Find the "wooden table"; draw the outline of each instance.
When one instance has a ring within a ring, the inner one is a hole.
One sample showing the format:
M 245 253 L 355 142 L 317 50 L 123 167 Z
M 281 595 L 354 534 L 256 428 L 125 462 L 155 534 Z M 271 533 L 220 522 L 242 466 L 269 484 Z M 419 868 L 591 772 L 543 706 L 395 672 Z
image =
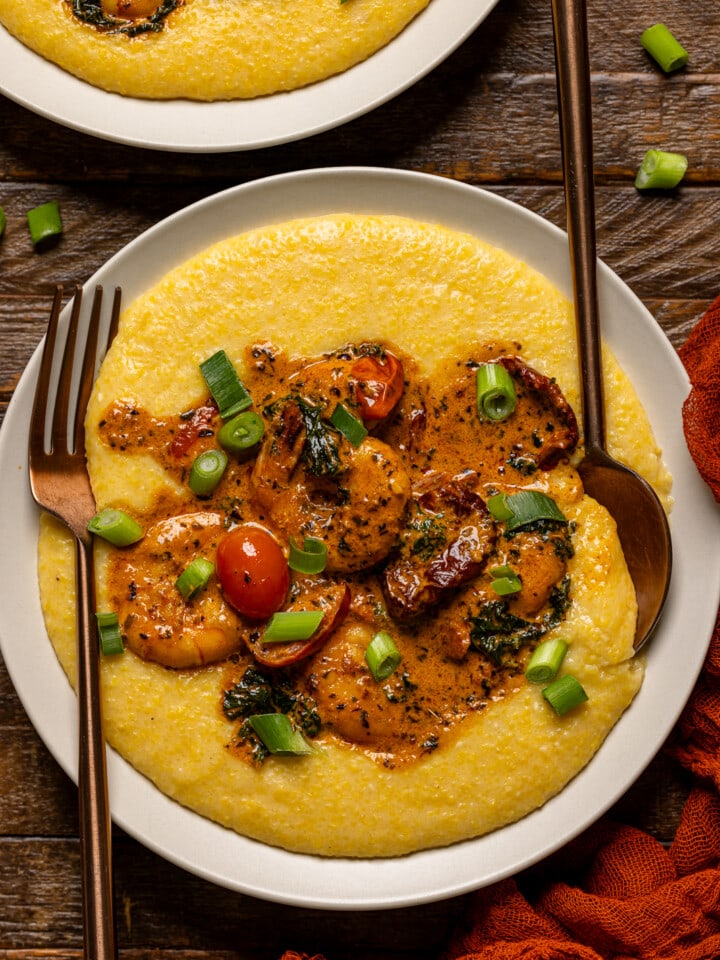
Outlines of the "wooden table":
M 500 0 L 494 12 L 455 54 L 412 89 L 367 116 L 307 141 L 258 151 L 205 156 L 150 152 L 105 142 L 66 130 L 4 99 L 0 100 L 0 202 L 8 216 L 8 230 L 0 245 L 0 406 L 3 413 L 28 359 L 43 334 L 54 284 L 79 284 L 142 230 L 195 200 L 235 184 L 269 174 L 316 166 L 362 164 L 419 170 L 483 186 L 563 225 L 564 216 L 549 0 Z M 661 13 L 639 0 L 590 0 L 599 252 L 645 303 L 677 347 L 711 300 L 720 292 L 718 224 L 720 217 L 720 81 L 716 0 L 666 0 Z M 467 897 L 399 911 L 363 913 L 326 912 L 269 904 L 219 888 L 169 865 L 115 828 L 114 847 L 119 947 L 124 957 L 275 958 L 287 947 L 340 959 L 435 957 L 467 905 Z M 80 956 L 82 948 L 76 790 L 47 752 L 26 717 L 0 661 L 0 960 Z M 613 815 L 650 831 L 663 841 L 671 840 L 688 786 L 681 771 L 662 753 L 616 806 Z M 682 188 L 666 195 L 642 196 L 632 187 L 637 164 L 651 146 L 687 152 L 691 164 Z M 637 38 L 660 15 L 691 50 L 690 67 L 668 78 L 649 61 Z M 55 249 L 34 253 L 24 225 L 25 211 L 52 198 L 60 202 L 65 234 Z

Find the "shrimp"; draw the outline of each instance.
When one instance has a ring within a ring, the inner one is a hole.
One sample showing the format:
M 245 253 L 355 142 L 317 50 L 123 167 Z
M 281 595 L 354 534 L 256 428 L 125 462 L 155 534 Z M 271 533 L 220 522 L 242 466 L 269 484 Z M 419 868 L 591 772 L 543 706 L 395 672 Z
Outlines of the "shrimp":
M 298 397 L 291 396 L 280 405 L 273 418 L 254 466 L 251 477 L 255 498 L 273 522 L 291 536 L 321 538 L 328 547 L 326 571 L 350 573 L 370 567 L 384 559 L 394 546 L 405 522 L 405 513 L 411 490 L 410 480 L 401 458 L 388 444 L 368 435 L 356 448 L 331 428 L 322 418 L 322 407 L 313 405 Z
M 216 589 L 203 590 L 190 601 L 184 600 L 174 583 L 186 565 L 198 554 L 214 558 L 217 540 L 225 531 L 223 515 L 210 510 L 160 519 L 148 528 L 142 541 L 130 548 L 116 553 L 109 570 L 109 589 L 127 646 L 140 657 L 175 669 L 203 666 L 226 658 L 242 647 L 244 626 Z

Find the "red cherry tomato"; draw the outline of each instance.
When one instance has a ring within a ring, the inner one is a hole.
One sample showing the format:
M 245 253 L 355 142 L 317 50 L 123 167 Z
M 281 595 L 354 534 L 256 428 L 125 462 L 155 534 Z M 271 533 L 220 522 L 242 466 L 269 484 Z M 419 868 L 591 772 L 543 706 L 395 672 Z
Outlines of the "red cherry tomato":
M 250 524 L 244 524 L 231 530 L 219 543 L 216 561 L 217 575 L 227 601 L 246 617 L 260 620 L 268 618 L 282 606 L 286 598 L 290 579 L 287 561 L 277 540 L 264 528 Z
M 355 400 L 359 407 L 364 420 L 380 420 L 386 417 L 398 402 L 403 392 L 404 380 L 402 364 L 394 355 L 387 353 L 382 357 L 364 356 L 355 362 L 350 371 L 355 380 Z

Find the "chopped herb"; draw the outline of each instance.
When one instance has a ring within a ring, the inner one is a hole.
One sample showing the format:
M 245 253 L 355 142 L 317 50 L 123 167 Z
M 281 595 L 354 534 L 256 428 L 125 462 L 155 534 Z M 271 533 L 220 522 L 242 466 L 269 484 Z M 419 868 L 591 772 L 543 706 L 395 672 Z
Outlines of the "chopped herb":
M 302 458 L 309 471 L 317 476 L 337 476 L 341 470 L 341 463 L 339 453 L 339 440 L 338 433 L 322 418 L 323 408 L 315 406 L 298 397 L 298 402 L 306 432 L 306 442 L 303 449 Z
M 249 722 L 250 717 L 276 712 L 287 715 L 293 725 L 310 739 L 320 732 L 321 722 L 314 700 L 294 689 L 288 680 L 271 678 L 253 667 L 248 667 L 242 677 L 230 689 L 225 691 L 222 704 L 224 714 L 229 721 L 243 720 L 236 739 L 240 743 L 249 745 L 255 762 L 262 762 L 269 752 Z
M 521 647 L 538 639 L 551 629 L 559 625 L 565 617 L 569 604 L 569 592 L 570 582 L 568 576 L 552 591 L 549 602 L 549 609 L 539 621 L 528 621 L 509 612 L 507 601 L 499 599 L 486 602 L 481 607 L 477 615 L 470 618 L 472 626 L 470 635 L 473 646 L 498 665 L 503 665 L 507 656 L 518 651 Z
M 447 538 L 445 529 L 437 516 L 425 513 L 419 505 L 417 505 L 417 515 L 409 523 L 409 528 L 417 532 L 418 536 L 412 541 L 411 554 L 418 557 L 423 561 L 427 561 L 441 550 L 446 544 Z

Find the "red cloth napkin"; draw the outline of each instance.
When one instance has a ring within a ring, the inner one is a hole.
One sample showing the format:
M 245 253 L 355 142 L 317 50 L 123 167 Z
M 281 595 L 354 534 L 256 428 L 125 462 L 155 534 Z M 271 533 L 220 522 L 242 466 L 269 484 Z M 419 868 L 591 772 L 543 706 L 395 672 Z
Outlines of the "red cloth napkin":
M 469 917 L 443 953 L 442 960 L 701 960 L 720 960 L 720 619 L 719 615 L 703 671 L 666 748 L 695 778 L 673 843 L 668 849 L 641 830 L 603 819 L 537 868 L 479 891 L 471 900 Z M 682 412 L 689 451 L 716 498 L 720 503 L 720 296 L 696 326 L 680 353 L 693 386 Z M 281 960 L 312 960 L 305 955 L 287 951 Z

